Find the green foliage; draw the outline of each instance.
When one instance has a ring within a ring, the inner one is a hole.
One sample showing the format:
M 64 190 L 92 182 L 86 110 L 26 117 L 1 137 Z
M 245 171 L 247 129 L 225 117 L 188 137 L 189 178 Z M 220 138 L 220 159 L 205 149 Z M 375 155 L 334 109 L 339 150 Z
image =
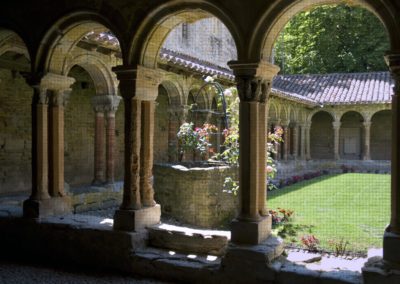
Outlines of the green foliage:
M 377 17 L 367 10 L 359 7 L 353 7 L 344 4 L 335 6 L 329 5 L 322 6 L 298 14 L 291 19 L 280 34 L 275 44 L 275 64 L 281 67 L 281 74 L 308 74 L 341 72 L 345 73 L 358 72 L 381 71 L 387 70 L 383 56 L 390 47 L 388 36 L 384 27 Z

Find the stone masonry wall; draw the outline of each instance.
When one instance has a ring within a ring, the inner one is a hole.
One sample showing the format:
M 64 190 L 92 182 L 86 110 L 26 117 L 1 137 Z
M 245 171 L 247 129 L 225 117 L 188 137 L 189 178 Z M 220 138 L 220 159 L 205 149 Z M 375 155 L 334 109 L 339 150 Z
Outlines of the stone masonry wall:
M 226 176 L 230 176 L 237 180 L 237 170 L 225 166 L 201 168 L 187 168 L 181 165 L 161 164 L 156 164 L 153 169 L 154 179 L 155 199 L 161 206 L 163 214 L 174 218 L 183 223 L 189 224 L 202 227 L 215 228 L 223 225 L 227 225 L 236 215 L 238 208 L 238 196 L 223 190 L 223 184 Z
M 75 78 L 76 81 L 73 85 L 69 100 L 65 110 L 65 180 L 70 186 L 74 186 L 91 183 L 93 179 L 94 159 L 94 111 L 91 103 L 91 99 L 95 94 L 94 84 L 88 73 L 79 67 L 75 67 L 70 70 L 69 76 Z
M 332 118 L 328 113 L 324 112 L 319 113 L 315 114 L 312 121 L 312 125 L 310 133 L 311 159 L 333 159 L 333 153 L 334 141 L 333 136 L 334 136 L 332 124 Z
M 391 111 L 382 111 L 374 115 L 372 119 L 371 130 L 371 159 L 376 160 L 390 160 L 391 158 Z
M 0 194 L 9 194 L 19 192 L 30 192 L 31 186 L 31 105 L 33 90 L 26 84 L 25 80 L 19 73 L 4 69 L 0 69 Z

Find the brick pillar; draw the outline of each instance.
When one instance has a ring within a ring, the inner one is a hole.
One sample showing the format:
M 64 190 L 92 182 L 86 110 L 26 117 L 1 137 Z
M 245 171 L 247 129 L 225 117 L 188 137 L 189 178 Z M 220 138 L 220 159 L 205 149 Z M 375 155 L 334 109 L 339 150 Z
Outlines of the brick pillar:
M 298 158 L 298 147 L 299 141 L 298 143 L 299 135 L 299 126 L 297 124 L 293 124 L 292 128 L 293 146 L 293 157 L 296 161 Z
M 341 122 L 339 121 L 334 121 L 332 125 L 333 125 L 334 135 L 334 158 L 335 160 L 339 160 L 340 158 L 339 148 L 340 136 L 340 130 Z
M 310 135 L 311 125 L 312 124 L 308 123 L 305 125 L 305 129 L 306 147 L 306 158 L 307 160 L 311 160 L 311 144 Z
M 370 137 L 371 121 L 366 121 L 363 123 L 364 129 L 364 151 L 363 160 L 371 160 L 370 151 Z
M 140 185 L 147 186 L 140 181 L 141 166 L 152 166 L 152 156 L 147 155 L 151 161 L 146 162 L 142 161 L 141 151 L 142 141 L 149 145 L 143 145 L 144 149 L 143 153 L 148 153 L 148 148 L 152 149 L 153 144 L 150 135 L 154 126 L 154 104 L 148 104 L 142 100 L 147 99 L 155 100 L 157 95 L 159 82 L 154 80 L 159 74 L 154 70 L 139 66 L 132 68 L 128 66 L 119 66 L 112 69 L 116 73 L 119 81 L 119 89 L 124 101 L 125 117 L 125 170 L 123 200 L 119 210 L 116 211 L 114 217 L 114 230 L 137 231 L 160 222 L 161 209 L 159 205 L 148 207 L 149 193 L 148 188 L 141 189 Z M 142 111 L 143 113 L 143 119 L 149 123 L 142 131 Z M 147 167 L 145 170 L 147 177 L 149 175 Z M 148 121 L 153 116 L 152 120 Z
M 288 128 L 289 122 L 286 122 L 282 124 L 283 132 L 283 158 L 286 162 L 288 160 L 289 152 L 289 142 L 290 144 L 289 135 L 289 126 Z
M 95 109 L 95 130 L 94 153 L 94 178 L 92 184 L 98 185 L 104 183 L 104 164 L 105 166 L 104 154 L 104 110 Z
M 383 242 L 383 258 L 386 263 L 400 270 L 400 171 L 399 173 L 400 165 L 400 133 L 399 129 L 400 125 L 400 113 L 399 109 L 400 105 L 399 99 L 400 95 L 400 53 L 387 55 L 385 58 L 389 66 L 393 78 L 395 82 L 394 93 L 392 97 L 392 142 L 391 171 L 391 213 L 390 224 L 385 230 Z
M 301 131 L 300 144 L 300 158 L 303 160 L 307 159 L 306 158 L 306 131 L 305 126 L 306 125 L 302 124 L 300 126 Z
M 266 205 L 260 200 L 264 193 L 260 193 L 261 190 L 265 192 L 265 180 L 260 180 L 265 178 L 265 167 L 266 147 L 265 142 L 266 128 L 265 103 L 269 94 L 272 79 L 279 70 L 273 65 L 266 63 L 255 64 L 251 63 L 234 62 L 230 62 L 230 66 L 233 70 L 236 78 L 240 100 L 239 113 L 240 154 L 239 167 L 240 201 L 241 206 L 239 216 L 232 223 L 231 228 L 232 242 L 244 244 L 258 244 L 264 241 L 270 235 L 271 225 L 271 216 L 264 211 Z
M 156 202 L 154 200 L 154 191 L 152 183 L 153 156 L 154 140 L 153 142 L 154 134 L 154 121 L 155 101 L 142 101 L 142 131 L 141 154 L 140 178 L 141 198 L 142 206 L 151 207 L 156 205 Z

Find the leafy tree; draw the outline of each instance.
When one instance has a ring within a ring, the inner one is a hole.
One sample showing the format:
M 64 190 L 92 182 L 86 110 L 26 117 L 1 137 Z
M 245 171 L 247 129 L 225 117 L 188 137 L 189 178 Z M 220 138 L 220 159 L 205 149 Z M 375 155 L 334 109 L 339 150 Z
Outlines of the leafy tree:
M 381 71 L 387 70 L 383 57 L 385 52 L 390 49 L 389 40 L 385 28 L 378 18 L 366 9 L 340 4 L 342 5 L 325 5 L 298 14 L 291 19 L 280 34 L 275 44 L 275 64 L 280 65 L 282 74 L 299 74 L 343 72 L 347 73 L 358 72 Z

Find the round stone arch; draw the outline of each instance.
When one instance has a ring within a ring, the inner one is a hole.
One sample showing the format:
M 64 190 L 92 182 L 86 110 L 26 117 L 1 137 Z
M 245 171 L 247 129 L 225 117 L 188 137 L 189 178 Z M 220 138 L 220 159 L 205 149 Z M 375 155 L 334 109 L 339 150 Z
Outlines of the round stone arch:
M 43 37 L 42 43 L 38 49 L 33 66 L 35 71 L 40 71 L 46 73 L 50 72 L 60 75 L 66 75 L 68 70 L 70 60 L 69 53 L 84 36 L 93 31 L 99 32 L 106 31 L 110 31 L 115 35 L 118 40 L 123 61 L 125 61 L 126 55 L 125 41 L 124 41 L 120 31 L 112 24 L 113 22 L 102 15 L 101 14 L 89 11 L 79 11 L 64 16 L 57 20 L 46 33 Z
M 324 110 L 320 110 L 314 113 L 310 117 L 311 124 L 310 135 L 310 150 L 311 158 L 316 160 L 327 159 L 334 159 L 334 132 L 332 124 L 334 120 L 334 116 L 329 112 Z
M 27 60 L 30 61 L 30 55 L 27 47 L 24 40 L 21 37 L 21 36 L 14 31 L 7 29 L 0 28 L 0 56 L 7 52 L 13 52 L 15 53 L 24 55 Z
M 117 81 L 110 68 L 107 64 L 102 61 L 102 59 L 92 54 L 82 54 L 72 59 L 68 64 L 65 75 L 67 75 L 73 66 L 77 65 L 81 67 L 87 71 L 92 79 L 95 87 L 97 96 L 102 95 L 117 95 L 117 90 L 118 86 Z
M 309 113 L 306 119 L 308 123 L 312 123 L 312 119 L 316 113 L 321 112 L 321 111 L 324 112 L 328 113 L 333 119 L 334 120 L 341 120 L 338 118 L 338 114 L 328 109 L 324 109 L 318 108 Z
M 372 116 L 371 119 L 371 125 L 370 150 L 371 160 L 391 160 L 391 149 L 392 145 L 391 141 L 392 137 L 391 135 L 392 125 L 392 111 L 389 109 L 386 109 L 375 112 Z
M 274 102 L 270 101 L 268 104 L 268 122 L 269 124 L 273 122 L 278 120 L 279 119 L 280 111 L 278 105 Z
M 359 112 L 355 110 L 348 110 L 341 115 L 340 119 L 341 125 L 340 124 L 339 141 L 339 154 L 341 159 L 350 160 L 361 160 L 364 152 L 365 151 L 364 146 L 365 135 L 363 122 L 365 122 L 364 116 Z
M 239 30 L 235 23 L 232 21 L 232 17 L 229 12 L 214 4 L 209 1 L 200 1 L 191 0 L 182 2 L 173 2 L 158 6 L 152 10 L 142 22 L 140 26 L 132 29 L 132 35 L 134 35 L 130 43 L 128 62 L 131 66 L 140 65 L 154 69 L 157 67 L 157 61 L 161 47 L 170 32 L 178 25 L 184 23 L 192 23 L 198 20 L 213 17 L 218 18 L 225 26 L 229 31 L 235 43 L 238 56 L 243 51 L 243 46 Z
M 339 4 L 344 2 L 341 0 L 299 0 L 295 1 L 277 1 L 276 5 L 271 9 L 268 9 L 261 18 L 256 26 L 250 43 L 248 47 L 254 54 L 250 55 L 254 58 L 261 58 L 267 61 L 271 61 L 273 46 L 279 34 L 290 19 L 295 15 L 301 12 L 314 7 L 317 6 L 329 4 Z M 386 29 L 391 45 L 392 50 L 396 50 L 400 49 L 400 24 L 398 20 L 400 16 L 399 13 L 395 13 L 396 8 L 384 0 L 353 0 L 351 2 L 365 8 L 373 13 L 382 22 Z
M 31 68 L 30 55 L 27 46 L 21 36 L 16 31 L 0 27 L 0 58 L 8 60 L 11 64 L 0 68 L 0 138 L 0 155 L 1 165 L 0 174 L 8 178 L 0 179 L 0 195 L 5 194 L 28 193 L 27 190 L 32 187 L 32 154 L 31 147 L 26 146 L 32 144 L 33 138 L 31 128 L 32 122 L 31 110 L 33 90 L 28 84 L 23 76 L 17 73 L 22 71 L 29 72 Z
M 179 90 L 179 86 L 175 83 L 173 81 L 167 80 L 165 80 L 160 83 L 160 84 L 166 91 L 168 96 L 168 100 L 171 107 L 177 107 L 183 104 L 182 100 L 182 96 L 180 91 Z

